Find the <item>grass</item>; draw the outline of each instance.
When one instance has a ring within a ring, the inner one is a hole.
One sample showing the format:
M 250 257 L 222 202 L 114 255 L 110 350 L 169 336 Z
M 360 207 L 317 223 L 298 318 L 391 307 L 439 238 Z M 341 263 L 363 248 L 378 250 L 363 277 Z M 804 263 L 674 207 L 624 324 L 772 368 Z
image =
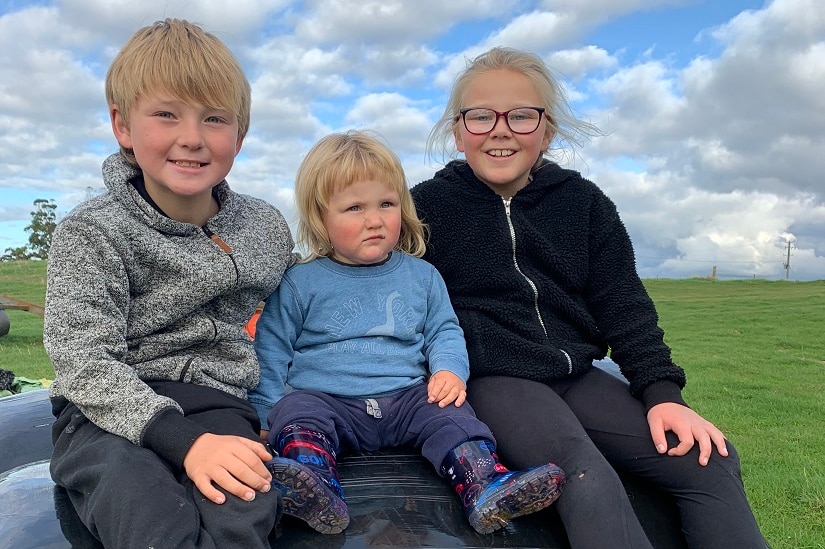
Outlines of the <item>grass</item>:
M 54 377 L 53 369 L 44 349 L 42 340 L 43 320 L 40 316 L 24 311 L 16 310 L 7 310 L 10 323 L 10 332 L 0 339 L 0 368 L 12 371 L 18 376 L 36 379 L 50 379 Z M 45 297 L 46 261 L 14 261 L 12 262 L 0 262 L 0 293 L 38 305 L 44 305 Z
M 684 395 L 692 407 L 723 430 L 740 452 L 746 490 L 763 533 L 774 549 L 825 549 L 825 440 L 821 429 L 825 400 L 825 281 L 799 282 L 749 280 L 737 281 L 690 280 L 646 280 L 646 285 L 659 310 L 666 340 L 673 350 L 674 360 L 687 371 L 688 383 Z M 53 374 L 42 346 L 42 318 L 26 312 L 8 311 L 11 322 L 10 334 L 0 339 L 0 366 L 24 377 L 50 378 Z M 45 264 L 40 261 L 0 263 L 0 292 L 38 304 L 44 304 Z
M 799 283 L 780 281 L 647 280 L 646 285 L 659 311 L 667 342 L 673 349 L 674 360 L 687 370 L 688 384 L 683 393 L 691 406 L 722 429 L 740 453 L 747 492 L 762 530 L 774 549 L 825 549 L 825 441 L 820 427 L 825 405 L 825 281 Z

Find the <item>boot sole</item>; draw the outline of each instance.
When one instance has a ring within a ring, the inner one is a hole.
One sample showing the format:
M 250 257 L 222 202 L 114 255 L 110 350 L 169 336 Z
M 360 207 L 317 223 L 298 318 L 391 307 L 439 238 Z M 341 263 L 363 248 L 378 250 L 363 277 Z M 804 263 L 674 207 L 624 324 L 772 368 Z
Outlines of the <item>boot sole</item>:
M 295 461 L 277 458 L 268 464 L 268 468 L 273 477 L 272 486 L 280 491 L 284 506 L 284 513 L 302 520 L 319 533 L 326 534 L 339 534 L 348 526 L 350 519 L 346 503 L 330 491 L 323 482 L 313 473 Z
M 488 534 L 505 527 L 511 519 L 533 513 L 548 507 L 554 503 L 561 494 L 565 479 L 564 472 L 556 465 L 546 465 L 520 473 L 517 480 L 505 483 L 486 495 L 483 501 L 477 502 L 468 518 L 472 527 L 479 533 Z

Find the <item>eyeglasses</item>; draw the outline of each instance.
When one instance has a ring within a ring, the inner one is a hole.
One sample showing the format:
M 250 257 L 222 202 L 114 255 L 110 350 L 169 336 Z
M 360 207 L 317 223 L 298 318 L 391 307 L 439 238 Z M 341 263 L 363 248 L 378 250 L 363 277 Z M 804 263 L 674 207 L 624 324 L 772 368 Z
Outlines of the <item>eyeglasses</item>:
M 545 109 L 538 107 L 521 107 L 502 112 L 486 108 L 466 108 L 459 111 L 466 129 L 470 133 L 476 135 L 482 135 L 492 131 L 500 117 L 504 118 L 510 130 L 517 134 L 530 134 L 538 129 Z

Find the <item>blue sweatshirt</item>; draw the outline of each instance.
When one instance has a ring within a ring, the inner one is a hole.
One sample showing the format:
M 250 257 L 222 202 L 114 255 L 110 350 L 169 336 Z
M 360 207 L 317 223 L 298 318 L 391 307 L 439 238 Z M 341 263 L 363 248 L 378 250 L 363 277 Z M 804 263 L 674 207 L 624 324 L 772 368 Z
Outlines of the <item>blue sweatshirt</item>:
M 451 371 L 466 383 L 469 373 L 466 345 L 441 277 L 429 263 L 400 252 L 394 252 L 384 264 L 369 266 L 348 266 L 323 258 L 296 265 L 287 270 L 277 290 L 269 297 L 256 327 L 255 347 L 261 368 L 261 378 L 258 387 L 249 393 L 249 399 L 260 415 L 263 429 L 268 429 L 267 416 L 271 408 L 289 389 L 310 389 L 348 398 L 370 398 L 399 392 L 424 381 L 428 375 L 443 370 Z

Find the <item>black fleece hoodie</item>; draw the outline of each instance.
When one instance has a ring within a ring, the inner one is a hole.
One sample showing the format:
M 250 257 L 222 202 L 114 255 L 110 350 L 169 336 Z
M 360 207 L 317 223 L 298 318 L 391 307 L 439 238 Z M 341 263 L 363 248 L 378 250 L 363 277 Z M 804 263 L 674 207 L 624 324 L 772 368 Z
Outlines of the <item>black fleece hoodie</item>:
M 672 362 L 654 305 L 637 274 L 632 243 L 612 201 L 596 185 L 575 173 L 546 160 L 533 171 L 532 181 L 509 200 L 504 200 L 476 177 L 465 161 L 453 161 L 429 180 L 414 187 L 412 191 L 419 217 L 430 227 L 426 257 L 442 274 L 467 341 L 472 377 L 507 375 L 545 382 L 582 373 L 608 352 L 630 382 L 630 392 L 644 401 L 647 408 L 663 402 L 684 403 L 680 392 L 685 383 L 684 371 Z

